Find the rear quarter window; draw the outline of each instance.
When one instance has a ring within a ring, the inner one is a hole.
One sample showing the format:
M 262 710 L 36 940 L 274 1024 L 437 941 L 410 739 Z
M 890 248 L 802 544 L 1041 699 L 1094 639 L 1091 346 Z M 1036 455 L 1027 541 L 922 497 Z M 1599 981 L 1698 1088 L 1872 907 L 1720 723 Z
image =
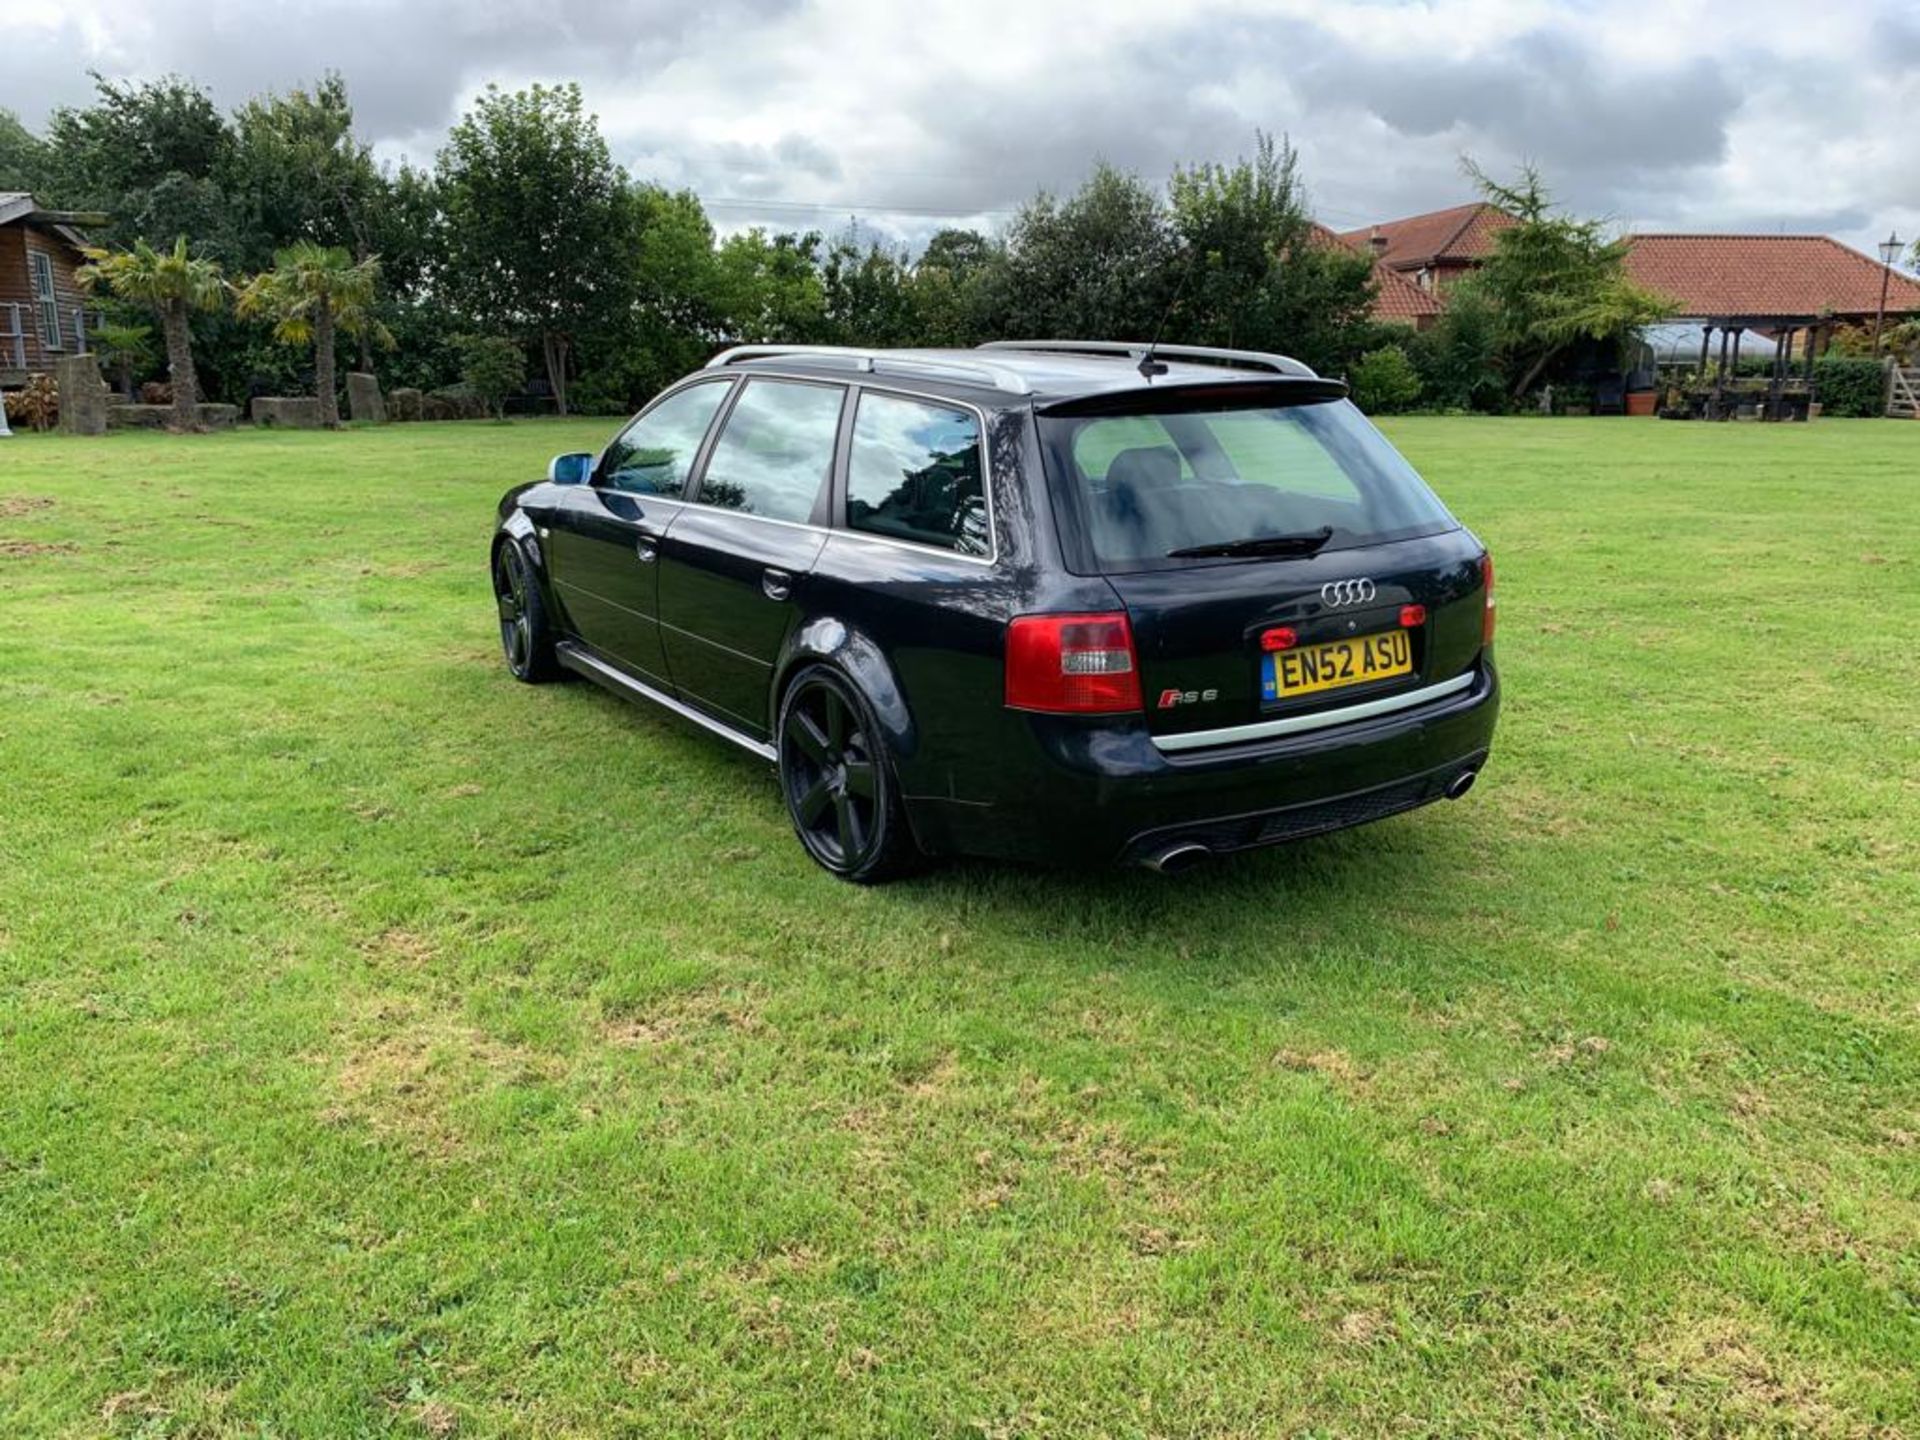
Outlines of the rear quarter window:
M 973 556 L 986 556 L 991 550 L 979 421 L 967 410 L 873 392 L 863 392 L 858 402 L 847 475 L 847 526 L 853 530 Z

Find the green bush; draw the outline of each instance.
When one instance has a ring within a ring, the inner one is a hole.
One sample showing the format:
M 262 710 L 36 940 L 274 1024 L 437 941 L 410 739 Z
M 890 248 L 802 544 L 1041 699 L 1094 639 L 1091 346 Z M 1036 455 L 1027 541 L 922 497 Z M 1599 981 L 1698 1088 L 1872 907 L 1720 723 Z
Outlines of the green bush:
M 639 408 L 632 397 L 628 381 L 618 373 L 602 370 L 581 376 L 568 388 L 569 409 L 573 413 L 586 416 L 627 416 Z
M 1420 399 L 1423 383 L 1407 353 L 1398 345 L 1389 345 L 1363 353 L 1351 368 L 1350 379 L 1352 397 L 1356 405 L 1368 415 L 1399 413 L 1409 409 Z
M 495 418 L 504 418 L 504 404 L 507 397 L 519 390 L 525 381 L 526 367 L 525 353 L 519 344 L 503 337 L 472 335 L 460 337 L 456 343 L 460 355 L 462 382 Z
M 1421 379 L 1427 406 L 1443 410 L 1499 411 L 1507 407 L 1505 378 L 1498 357 L 1497 317 L 1484 295 L 1469 281 L 1455 286 L 1449 293 L 1447 307 L 1431 329 L 1414 335 L 1409 346 L 1410 356 Z
M 1877 417 L 1885 414 L 1887 376 L 1881 362 L 1875 359 L 1828 356 L 1815 362 L 1816 395 L 1826 414 L 1850 417 Z

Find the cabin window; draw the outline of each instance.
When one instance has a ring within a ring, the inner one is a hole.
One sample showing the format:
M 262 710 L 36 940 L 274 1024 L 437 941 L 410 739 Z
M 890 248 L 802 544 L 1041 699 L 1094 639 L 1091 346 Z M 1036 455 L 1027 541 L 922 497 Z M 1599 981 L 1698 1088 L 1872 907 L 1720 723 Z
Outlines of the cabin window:
M 29 250 L 29 258 L 34 302 L 39 310 L 39 323 L 43 346 L 47 351 L 57 351 L 62 349 L 58 301 L 55 294 L 53 269 L 50 257 L 42 251 Z

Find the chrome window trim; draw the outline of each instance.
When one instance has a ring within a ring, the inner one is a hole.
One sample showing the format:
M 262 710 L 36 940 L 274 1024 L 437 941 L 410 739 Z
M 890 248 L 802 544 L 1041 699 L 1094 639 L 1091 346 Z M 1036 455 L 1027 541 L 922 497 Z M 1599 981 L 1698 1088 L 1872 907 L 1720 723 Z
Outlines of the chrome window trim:
M 1176 753 L 1312 731 L 1406 710 L 1459 693 L 1474 684 L 1475 672 L 1471 671 L 1418 690 L 1335 709 L 1224 728 L 1151 737 L 1155 747 L 1163 752 Z

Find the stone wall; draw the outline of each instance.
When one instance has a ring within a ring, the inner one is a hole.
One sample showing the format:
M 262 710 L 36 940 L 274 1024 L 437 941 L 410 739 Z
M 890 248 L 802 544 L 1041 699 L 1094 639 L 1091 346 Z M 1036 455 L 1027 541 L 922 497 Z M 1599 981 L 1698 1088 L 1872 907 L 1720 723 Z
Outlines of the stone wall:
M 263 397 L 254 397 L 251 403 L 250 417 L 254 424 L 261 426 L 303 429 L 317 429 L 321 426 L 320 403 L 316 397 Z
M 106 408 L 106 423 L 111 428 L 163 429 L 172 423 L 173 413 L 171 405 L 154 405 L 118 403 Z M 199 424 L 210 429 L 231 429 L 239 417 L 239 409 L 236 405 L 202 402 L 196 406 Z

